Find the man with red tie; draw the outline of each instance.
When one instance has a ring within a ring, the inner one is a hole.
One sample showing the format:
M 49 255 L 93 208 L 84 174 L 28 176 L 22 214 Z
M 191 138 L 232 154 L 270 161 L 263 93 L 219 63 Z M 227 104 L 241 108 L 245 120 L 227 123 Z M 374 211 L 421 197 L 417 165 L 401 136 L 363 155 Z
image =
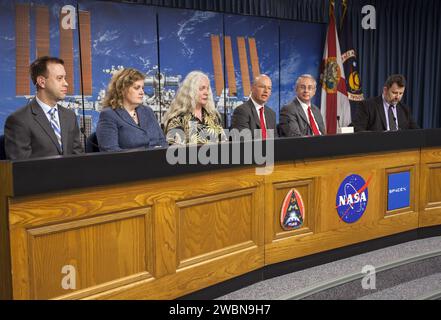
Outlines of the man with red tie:
M 297 79 L 295 87 L 297 95 L 292 102 L 282 107 L 280 114 L 280 128 L 282 136 L 314 136 L 326 134 L 325 129 L 324 122 L 321 114 L 319 108 L 313 105 L 311 101 L 316 92 L 316 81 L 310 74 L 304 74 Z
M 240 131 L 246 129 L 250 130 L 253 138 L 259 138 L 266 139 L 271 136 L 269 130 L 273 132 L 275 137 L 279 136 L 276 131 L 276 115 L 274 111 L 265 104 L 270 98 L 272 90 L 272 81 L 267 75 L 259 75 L 254 79 L 251 90 L 251 95 L 249 100 L 235 109 L 232 118 L 232 124 L 231 129 L 237 129 Z

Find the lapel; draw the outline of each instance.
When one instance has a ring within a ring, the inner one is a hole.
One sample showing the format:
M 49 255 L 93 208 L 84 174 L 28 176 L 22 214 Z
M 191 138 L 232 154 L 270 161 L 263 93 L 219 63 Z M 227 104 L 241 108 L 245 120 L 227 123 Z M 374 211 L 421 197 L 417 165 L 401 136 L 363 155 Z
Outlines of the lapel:
M 318 107 L 311 103 L 311 109 L 315 119 L 315 121 L 320 132 L 323 136 L 325 134 L 324 130 L 321 126 L 319 119 L 320 119 L 321 115 L 320 109 L 318 109 Z M 311 129 L 312 131 L 312 128 Z
M 140 106 L 135 110 L 137 110 L 139 125 L 140 126 L 135 126 L 138 128 L 146 132 L 148 132 L 149 126 L 149 120 L 147 116 L 147 112 L 143 112 L 146 111 L 146 110 Z
M 61 133 L 61 137 L 63 148 L 63 152 L 64 154 L 67 146 L 68 136 L 69 129 L 68 131 L 68 116 L 65 109 L 59 105 L 58 106 L 58 112 L 60 125 Z
M 272 114 L 271 112 L 268 112 L 269 107 L 265 106 L 264 107 L 264 113 L 266 125 L 267 130 L 268 129 L 276 129 L 271 127 L 273 126 L 271 124 L 273 123 Z
M 405 115 L 404 107 L 400 104 L 402 103 L 400 101 L 396 106 L 397 117 L 398 121 L 398 130 L 403 127 L 406 128 L 408 124 L 408 120 Z
M 140 124 L 140 126 L 137 125 L 126 110 L 123 108 L 116 108 L 115 111 L 124 122 L 131 126 L 140 130 L 146 131 L 145 124 L 144 126 L 145 119 L 144 115 L 140 109 L 141 108 L 137 108 L 138 116 L 138 120 Z
M 251 110 L 251 112 L 254 118 L 255 124 L 256 122 L 256 127 L 260 129 L 261 128 L 260 123 L 260 118 L 258 113 L 257 112 L 253 102 L 252 101 L 250 97 L 248 101 L 247 100 L 248 105 Z
M 382 120 L 383 129 L 386 130 L 387 130 L 387 126 L 385 113 L 382 96 L 379 96 L 377 102 L 376 101 L 377 112 L 380 116 L 381 122 Z
M 40 107 L 35 99 L 33 99 L 30 103 L 31 109 L 35 120 L 49 137 L 56 147 L 59 153 L 61 154 L 61 150 L 59 144 L 52 127 L 51 126 L 48 120 L 41 107 Z M 60 117 L 60 123 L 62 135 L 62 140 L 63 138 L 63 131 L 61 121 L 61 115 Z M 63 139 L 62 142 L 64 143 Z
M 294 100 L 294 105 L 296 109 L 297 114 L 298 114 L 303 121 L 304 121 L 307 126 L 311 126 L 309 124 L 309 120 L 307 118 L 303 108 L 297 98 L 297 96 Z

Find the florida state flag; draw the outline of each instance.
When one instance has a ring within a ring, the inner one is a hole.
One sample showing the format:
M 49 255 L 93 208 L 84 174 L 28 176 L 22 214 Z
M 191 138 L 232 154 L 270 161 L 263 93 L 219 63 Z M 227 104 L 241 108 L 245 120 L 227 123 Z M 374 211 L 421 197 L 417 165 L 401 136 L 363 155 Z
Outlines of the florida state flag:
M 351 122 L 351 113 L 346 86 L 346 82 L 341 55 L 335 20 L 334 11 L 335 5 L 334 0 L 331 0 L 330 4 L 329 21 L 326 40 L 323 56 L 321 78 L 322 91 L 321 98 L 321 112 L 325 121 L 328 135 L 337 133 L 337 127 L 341 127 L 348 126 Z

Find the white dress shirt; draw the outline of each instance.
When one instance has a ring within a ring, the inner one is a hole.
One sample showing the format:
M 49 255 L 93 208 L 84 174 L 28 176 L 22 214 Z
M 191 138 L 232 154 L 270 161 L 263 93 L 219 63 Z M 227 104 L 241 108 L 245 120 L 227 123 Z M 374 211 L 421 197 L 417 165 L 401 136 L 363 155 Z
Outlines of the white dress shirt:
M 296 97 L 302 108 L 306 116 L 306 119 L 308 119 L 308 122 L 311 127 L 312 127 L 310 123 L 309 122 L 308 107 L 310 107 L 301 100 L 297 97 Z M 321 132 L 311 108 L 311 114 L 315 123 L 316 127 L 322 136 L 323 133 Z

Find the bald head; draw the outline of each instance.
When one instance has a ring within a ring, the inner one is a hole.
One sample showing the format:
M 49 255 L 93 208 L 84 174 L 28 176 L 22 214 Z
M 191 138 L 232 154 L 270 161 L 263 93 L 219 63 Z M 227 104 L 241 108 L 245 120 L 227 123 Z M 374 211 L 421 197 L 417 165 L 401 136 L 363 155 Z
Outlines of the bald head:
M 264 105 L 267 102 L 271 95 L 272 89 L 272 82 L 270 78 L 266 75 L 262 74 L 254 78 L 252 85 L 251 91 L 251 95 L 254 101 L 260 105 Z

